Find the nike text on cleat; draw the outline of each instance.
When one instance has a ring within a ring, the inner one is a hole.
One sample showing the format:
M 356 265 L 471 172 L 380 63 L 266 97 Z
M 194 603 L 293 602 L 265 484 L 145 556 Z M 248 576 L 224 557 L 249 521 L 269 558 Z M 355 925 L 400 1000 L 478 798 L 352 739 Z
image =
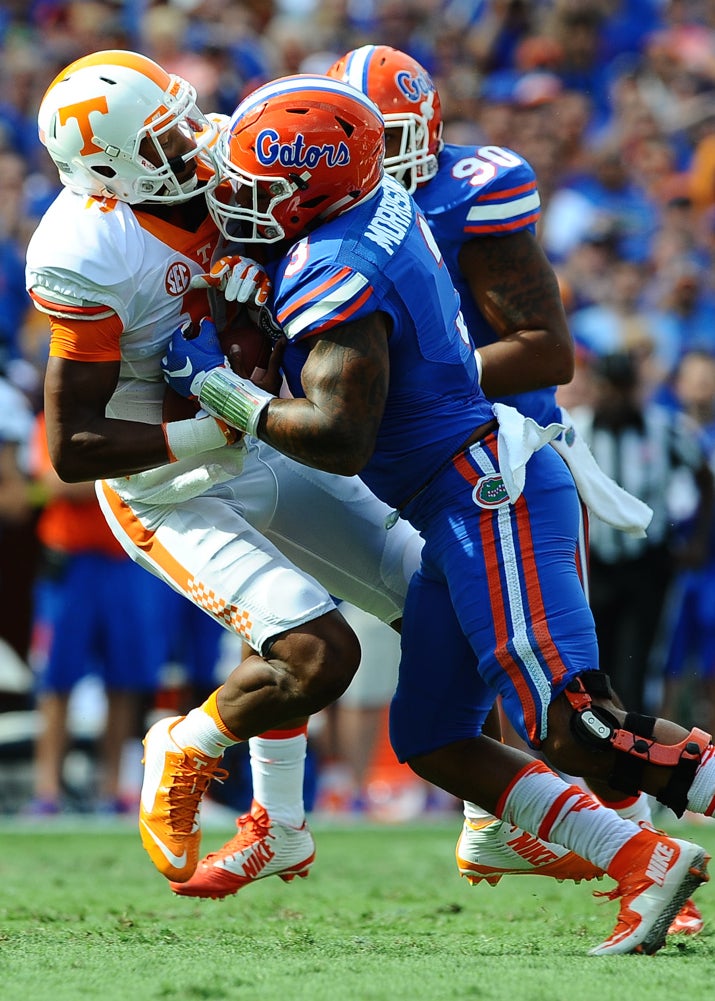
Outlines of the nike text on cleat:
M 619 883 L 615 890 L 601 895 L 612 899 L 621 898 L 621 903 L 616 926 L 609 938 L 589 951 L 589 955 L 607 955 L 633 953 L 653 954 L 664 945 L 671 924 L 695 889 L 708 878 L 707 871 L 708 855 L 700 846 L 666 836 L 658 832 L 646 829 L 633 836 L 616 855 L 607 872 Z
M 306 878 L 315 856 L 315 848 L 313 838 L 306 824 L 299 828 L 294 828 L 272 821 L 263 807 L 254 800 L 250 812 L 237 820 L 238 833 L 217 852 L 211 853 L 199 862 L 194 875 L 187 882 L 172 882 L 171 888 L 178 895 L 217 899 L 232 895 L 245 886 L 274 874 L 287 883 L 297 877 Z
M 212 779 L 225 777 L 227 773 L 217 767 L 221 758 L 212 758 L 193 748 L 181 749 L 171 737 L 172 728 L 182 717 L 163 718 L 153 725 L 145 737 L 144 777 L 140 799 L 139 826 L 142 843 L 155 866 L 167 879 L 179 882 L 189 879 L 197 865 L 201 835 L 199 820 L 201 799 Z
M 698 908 L 692 900 L 687 899 L 676 915 L 668 929 L 668 935 L 688 935 L 693 936 L 698 934 L 704 929 L 704 921 Z M 642 829 L 664 834 L 666 832 L 658 831 L 650 821 L 642 820 L 637 823 Z
M 496 819 L 491 819 L 484 822 L 472 822 L 465 820 L 456 848 L 456 859 L 459 873 L 473 885 L 483 881 L 495 886 L 504 875 L 536 875 L 549 876 L 558 880 L 571 880 L 578 882 L 602 877 L 605 873 L 591 863 L 565 848 L 555 844 L 545 842 L 520 828 Z

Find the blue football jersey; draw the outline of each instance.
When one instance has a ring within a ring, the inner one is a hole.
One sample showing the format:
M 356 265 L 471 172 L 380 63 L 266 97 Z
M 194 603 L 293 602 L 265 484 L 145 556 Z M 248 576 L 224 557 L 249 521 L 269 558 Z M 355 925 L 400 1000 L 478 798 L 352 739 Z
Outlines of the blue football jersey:
M 528 163 L 511 150 L 497 146 L 467 147 L 447 144 L 440 153 L 438 172 L 429 182 L 417 188 L 414 197 L 428 222 L 461 297 L 462 309 L 469 332 L 477 348 L 496 341 L 498 337 L 475 303 L 458 263 L 458 256 L 463 244 L 481 236 L 506 235 L 527 229 L 534 234 L 540 211 L 540 202 L 535 174 Z M 555 387 L 502 397 L 497 400 L 515 407 L 542 425 L 560 418 L 556 414 Z
M 469 436 L 476 427 L 493 418 L 492 409 L 479 387 L 477 368 L 460 309 L 460 300 L 429 227 L 410 196 L 394 179 L 386 176 L 374 196 L 318 229 L 298 243 L 273 269 L 275 314 L 288 340 L 283 366 L 291 393 L 303 396 L 300 375 L 313 336 L 378 310 L 387 314 L 392 324 L 389 343 L 390 375 L 387 401 L 373 457 L 360 475 L 374 493 L 393 506 L 399 506 L 430 478 Z

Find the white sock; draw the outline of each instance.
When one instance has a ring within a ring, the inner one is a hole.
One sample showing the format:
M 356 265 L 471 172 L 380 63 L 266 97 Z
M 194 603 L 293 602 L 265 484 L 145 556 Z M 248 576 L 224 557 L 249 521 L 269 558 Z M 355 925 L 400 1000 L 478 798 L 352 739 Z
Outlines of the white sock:
M 715 747 L 711 745 L 705 749 L 688 794 L 687 808 L 693 812 L 711 816 L 715 815 Z
M 171 738 L 183 749 L 192 747 L 212 758 L 220 758 L 223 754 L 225 749 L 237 742 L 221 731 L 212 717 L 202 708 L 195 708 L 190 711 L 185 718 L 176 724 L 171 731 Z
M 651 804 L 649 796 L 642 792 L 636 796 L 623 796 L 622 800 L 614 801 L 603 800 L 596 793 L 590 793 L 604 806 L 613 810 L 624 819 L 630 820 L 637 824 L 644 823 L 653 827 Z
M 642 830 L 631 821 L 621 818 L 614 811 L 603 806 L 589 793 L 575 785 L 569 785 L 542 763 L 535 761 L 520 771 L 499 804 L 498 814 L 502 819 L 533 833 L 544 841 L 556 843 L 566 847 L 605 870 L 625 843 Z
M 305 819 L 303 789 L 307 740 L 306 732 L 296 733 L 292 731 L 272 731 L 249 739 L 250 759 L 254 798 L 268 813 L 271 819 L 285 825 L 297 828 L 301 827 Z M 287 737 L 277 736 L 283 732 L 292 733 Z
M 467 821 L 474 823 L 480 823 L 486 820 L 495 819 L 493 814 L 483 809 L 476 804 L 465 800 L 463 804 L 464 812 L 464 816 Z

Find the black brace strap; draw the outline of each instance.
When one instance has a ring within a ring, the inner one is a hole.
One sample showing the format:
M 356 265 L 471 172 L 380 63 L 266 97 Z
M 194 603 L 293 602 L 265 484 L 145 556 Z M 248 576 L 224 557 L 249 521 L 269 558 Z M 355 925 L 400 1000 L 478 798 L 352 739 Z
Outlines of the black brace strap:
M 673 769 L 670 778 L 657 795 L 657 799 L 680 817 L 687 807 L 687 795 L 705 749 L 712 741 L 711 735 L 695 727 L 680 743 L 673 745 L 663 744 L 653 738 L 656 718 L 635 713 L 627 713 L 622 728 L 610 710 L 592 704 L 591 694 L 610 692 L 607 676 L 599 672 L 587 672 L 580 678 L 574 679 L 564 691 L 574 712 L 570 726 L 577 739 L 597 750 L 612 749 L 615 753 L 614 765 L 608 780 L 611 787 L 628 795 L 637 795 L 641 790 L 644 767 L 649 764 Z
M 687 807 L 688 793 L 692 784 L 704 750 L 711 742 L 711 735 L 694 727 L 686 740 L 686 745 L 676 766 L 668 782 L 657 794 L 657 800 L 672 810 L 678 817 L 682 816 Z
M 613 698 L 613 691 L 610 682 L 609 675 L 602 671 L 587 671 L 578 679 L 587 693 L 592 697 L 609 698 Z
M 609 785 L 613 788 L 632 796 L 638 795 L 642 787 L 642 775 L 648 759 L 636 757 L 630 751 L 617 749 L 615 754 L 614 767 L 608 779 Z M 652 736 L 656 721 L 655 717 L 628 712 L 626 716 L 622 730 L 650 740 Z

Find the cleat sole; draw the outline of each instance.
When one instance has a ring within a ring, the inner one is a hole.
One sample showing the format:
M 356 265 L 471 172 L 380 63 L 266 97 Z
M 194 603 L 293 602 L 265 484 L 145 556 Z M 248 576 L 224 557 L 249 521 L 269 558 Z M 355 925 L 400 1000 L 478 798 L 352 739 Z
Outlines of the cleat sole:
M 710 857 L 703 851 L 690 867 L 678 890 L 674 895 L 669 907 L 660 917 L 646 938 L 635 951 L 647 955 L 652 955 L 665 945 L 668 929 L 679 912 L 685 902 L 697 888 L 701 884 L 708 881 L 707 864 Z

